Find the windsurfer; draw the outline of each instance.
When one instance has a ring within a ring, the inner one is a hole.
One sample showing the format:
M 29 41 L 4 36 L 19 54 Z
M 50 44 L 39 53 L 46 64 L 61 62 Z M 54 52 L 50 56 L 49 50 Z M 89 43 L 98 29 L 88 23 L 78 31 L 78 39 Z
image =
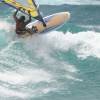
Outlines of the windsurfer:
M 25 16 L 22 16 L 19 18 L 17 16 L 18 11 L 22 8 L 18 8 L 14 14 L 13 14 L 14 19 L 16 23 L 16 34 L 18 34 L 18 35 L 23 35 L 25 34 L 28 33 L 32 35 L 33 33 L 37 33 L 38 32 L 38 30 L 36 26 L 32 26 L 32 30 L 31 29 L 28 29 L 28 28 L 26 29 L 26 25 L 29 24 L 32 21 L 31 14 L 30 14 L 30 11 L 27 12 L 29 13 L 29 20 L 25 21 Z M 36 17 L 34 17 L 36 19 L 42 22 L 44 27 L 46 27 L 46 25 L 41 15 L 40 15 L 40 13 L 39 13 L 39 16 Z M 39 12 L 39 11 L 38 12 Z
M 31 34 L 33 33 L 33 31 L 32 33 L 30 29 L 26 29 L 26 25 L 31 22 L 32 18 L 31 20 L 30 10 L 28 13 L 29 13 L 29 18 L 26 22 L 25 20 L 25 16 L 21 16 L 19 19 L 17 16 L 17 14 L 20 9 L 21 8 L 17 9 L 13 16 L 16 23 L 16 31 L 15 29 L 16 33 L 16 34 L 21 35 L 23 35 L 27 33 L 27 32 Z M 32 31 L 34 30 L 35 33 L 38 31 L 36 27 L 35 26 L 31 27 L 34 29 Z

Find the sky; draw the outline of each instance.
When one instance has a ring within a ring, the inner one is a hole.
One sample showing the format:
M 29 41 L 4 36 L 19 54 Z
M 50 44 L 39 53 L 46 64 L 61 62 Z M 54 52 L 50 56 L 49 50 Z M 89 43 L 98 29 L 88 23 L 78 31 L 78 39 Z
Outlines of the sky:
M 33 0 L 35 1 L 39 4 L 45 4 L 54 5 L 67 4 L 80 5 L 100 5 L 100 0 Z M 17 0 L 15 1 L 23 2 L 24 1 L 25 2 L 27 0 Z
M 100 0 L 34 0 L 36 1 L 40 4 L 52 4 L 50 5 L 54 4 L 52 5 L 57 4 L 70 4 L 81 5 L 85 5 L 83 4 L 88 5 L 88 4 L 91 5 L 100 5 Z

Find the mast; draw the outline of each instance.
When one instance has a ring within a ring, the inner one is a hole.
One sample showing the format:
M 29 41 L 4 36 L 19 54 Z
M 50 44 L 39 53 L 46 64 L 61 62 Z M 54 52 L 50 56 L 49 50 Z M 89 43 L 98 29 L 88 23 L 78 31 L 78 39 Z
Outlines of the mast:
M 37 17 L 33 17 L 36 19 L 42 22 L 44 26 L 46 26 L 45 21 L 43 19 L 42 15 L 41 15 L 36 3 L 35 4 L 35 0 L 32 0 L 33 4 L 36 8 L 38 13 L 38 16 Z

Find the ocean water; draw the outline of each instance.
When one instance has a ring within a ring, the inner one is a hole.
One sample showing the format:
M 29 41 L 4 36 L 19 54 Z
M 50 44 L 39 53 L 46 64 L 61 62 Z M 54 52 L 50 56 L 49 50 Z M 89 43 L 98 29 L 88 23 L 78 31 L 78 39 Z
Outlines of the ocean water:
M 50 32 L 46 34 L 39 35 L 37 34 L 31 37 L 23 39 L 14 38 L 15 34 L 14 30 L 15 25 L 14 21 L 12 17 L 12 14 L 15 10 L 6 6 L 0 6 L 0 100 L 100 100 L 100 5 L 83 5 L 81 0 L 81 6 L 78 1 L 71 4 L 54 5 L 48 5 L 48 3 L 44 5 L 40 5 L 40 9 L 44 17 L 45 16 L 54 13 L 65 11 L 69 11 L 71 14 L 71 19 L 63 25 L 60 29 Z M 62 0 L 58 0 L 59 2 Z

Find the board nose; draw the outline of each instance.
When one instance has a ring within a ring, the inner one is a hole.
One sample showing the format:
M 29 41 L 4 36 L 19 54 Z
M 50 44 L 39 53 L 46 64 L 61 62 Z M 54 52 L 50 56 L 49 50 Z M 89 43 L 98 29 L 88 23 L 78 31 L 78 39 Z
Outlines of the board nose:
M 64 14 L 65 19 L 69 20 L 71 16 L 72 15 L 68 12 L 63 12 Z

